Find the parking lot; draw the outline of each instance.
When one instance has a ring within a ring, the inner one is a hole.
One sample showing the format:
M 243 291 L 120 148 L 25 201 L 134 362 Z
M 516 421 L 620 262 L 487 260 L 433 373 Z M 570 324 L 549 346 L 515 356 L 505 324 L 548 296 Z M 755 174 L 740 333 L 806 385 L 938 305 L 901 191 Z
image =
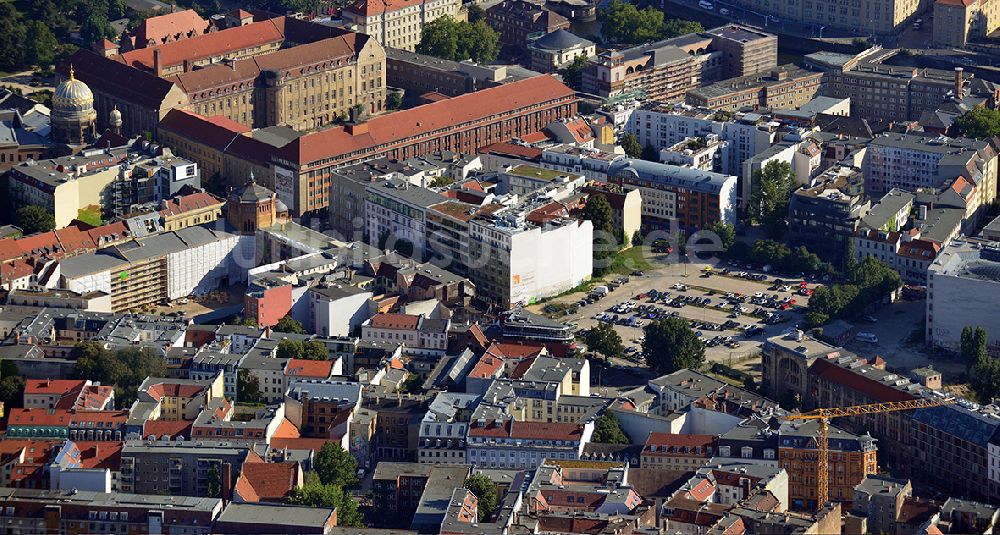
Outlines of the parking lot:
M 628 349 L 628 359 L 614 364 L 621 366 L 634 366 L 642 364 L 639 358 L 644 325 L 657 319 L 672 316 L 687 319 L 706 345 L 706 359 L 711 362 L 733 363 L 757 353 L 765 338 L 786 332 L 802 320 L 801 315 L 808 302 L 808 291 L 817 286 L 810 282 L 800 291 L 801 279 L 793 280 L 787 278 L 775 285 L 775 277 L 741 267 L 722 264 L 682 263 L 667 264 L 656 258 L 647 258 L 656 268 L 645 273 L 615 280 L 620 281 L 607 284 L 608 294 L 599 298 L 592 289 L 591 294 L 575 293 L 532 308 L 575 326 L 581 332 L 603 322 L 612 323 Z M 569 313 L 559 317 L 558 310 L 568 308 Z

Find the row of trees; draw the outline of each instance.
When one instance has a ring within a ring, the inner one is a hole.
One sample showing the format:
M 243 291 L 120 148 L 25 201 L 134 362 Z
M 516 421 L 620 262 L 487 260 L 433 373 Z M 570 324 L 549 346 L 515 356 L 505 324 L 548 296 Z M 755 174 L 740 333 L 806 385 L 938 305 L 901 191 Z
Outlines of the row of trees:
M 601 24 L 602 37 L 608 42 L 618 44 L 639 44 L 705 30 L 699 22 L 678 19 L 674 19 L 664 22 L 664 12 L 653 7 L 638 9 L 634 4 L 624 2 L 620 0 L 615 0 L 604 9 L 599 12 L 598 19 Z
M 794 249 L 782 242 L 771 240 L 756 240 L 752 246 L 744 242 L 734 240 L 731 245 L 726 251 L 726 258 L 739 261 L 752 262 L 763 266 L 770 265 L 780 273 L 828 274 L 834 272 L 833 266 L 822 261 L 817 254 L 811 252 L 804 246 L 800 246 Z
M 870 305 L 880 301 L 902 286 L 902 280 L 898 273 L 883 262 L 873 257 L 868 257 L 862 262 L 851 267 L 848 273 L 849 283 L 818 287 L 809 301 L 809 311 L 806 317 L 808 324 L 812 327 L 817 327 L 837 318 L 855 318 L 863 314 Z
M 494 61 L 500 53 L 499 35 L 481 19 L 472 23 L 463 21 L 458 21 L 449 16 L 443 16 L 424 26 L 422 30 L 421 41 L 416 48 L 417 52 L 455 61 L 461 61 L 469 59 L 481 63 L 488 63 Z
M 644 328 L 644 339 L 642 352 L 648 366 L 657 376 L 671 373 L 684 368 L 698 368 L 704 363 L 705 355 L 704 346 L 685 318 L 673 317 L 653 321 Z M 621 358 L 624 354 L 624 347 L 621 337 L 611 324 L 601 323 L 588 331 L 585 341 L 589 350 L 600 354 L 607 358 Z
M 768 236 L 772 238 L 779 238 L 783 236 L 786 228 L 789 205 L 793 189 L 792 170 L 788 162 L 772 160 L 761 169 L 752 172 L 752 183 L 750 201 L 748 205 L 748 216 L 751 224 L 760 225 Z

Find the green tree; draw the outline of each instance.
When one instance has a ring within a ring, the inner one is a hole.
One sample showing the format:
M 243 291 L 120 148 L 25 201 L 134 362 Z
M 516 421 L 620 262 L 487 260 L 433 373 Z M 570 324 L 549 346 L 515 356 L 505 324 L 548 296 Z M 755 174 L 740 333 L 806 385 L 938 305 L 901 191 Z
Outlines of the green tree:
M 659 162 L 659 153 L 652 145 L 648 144 L 642 149 L 640 154 L 640 158 L 647 161 L 654 162 Z
M 28 21 L 25 26 L 24 61 L 30 64 L 36 65 L 42 68 L 46 68 L 52 65 L 59 49 L 59 43 L 52 31 L 43 23 L 39 21 Z
M 601 354 L 607 358 L 620 358 L 624 353 L 625 348 L 620 336 L 611 324 L 607 323 L 599 323 L 588 331 L 586 338 L 587 347 L 591 350 Z
M 664 28 L 664 17 L 663 12 L 652 7 L 639 10 L 635 5 L 617 0 L 613 0 L 609 6 L 598 13 L 598 20 L 601 24 L 601 31 L 604 39 L 612 43 L 625 44 L 638 44 L 658 39 Z
M 610 267 L 612 259 L 617 252 L 617 244 L 621 242 L 620 234 L 615 230 L 611 206 L 604 195 L 595 194 L 589 197 L 581 215 L 582 219 L 591 221 L 593 225 L 593 274 L 599 276 L 605 273 Z
M 631 158 L 640 158 L 644 149 L 640 144 L 636 135 L 632 133 L 628 133 L 623 136 L 621 142 L 622 149 L 624 150 L 625 154 Z
M 473 475 L 466 480 L 464 486 L 475 495 L 478 501 L 478 520 L 481 522 L 485 520 L 493 513 L 497 506 L 498 500 L 496 486 L 492 480 L 486 475 L 480 473 Z
M 582 83 L 582 73 L 589 63 L 588 58 L 582 55 L 576 57 L 568 64 L 559 71 L 559 73 L 563 79 L 563 83 L 572 88 L 577 90 L 581 89 Z
M 9 375 L 0 379 L 0 399 L 7 409 L 21 407 L 23 403 L 23 394 L 26 381 L 23 377 L 16 375 Z
M 467 8 L 467 18 L 468 22 L 473 24 L 481 20 L 485 21 L 486 17 L 486 12 L 483 8 L 478 5 L 473 3 L 474 4 L 468 4 Z
M 358 482 L 356 473 L 357 469 L 357 462 L 354 456 L 334 442 L 326 442 L 317 453 L 314 462 L 315 470 L 322 484 L 330 484 L 343 487 L 353 485 Z
M 303 343 L 303 354 L 302 358 L 309 360 L 329 360 L 329 353 L 325 344 L 318 340 L 310 340 Z
M 18 209 L 16 213 L 16 220 L 18 225 L 26 236 L 40 232 L 47 232 L 53 230 L 55 226 L 54 215 L 47 210 L 39 206 L 33 205 L 27 205 Z
M 750 202 L 748 208 L 751 222 L 762 226 L 767 234 L 774 239 L 783 235 L 786 223 L 792 188 L 792 172 L 790 163 L 772 160 L 762 168 L 753 172 Z
M 387 94 L 386 101 L 386 107 L 391 110 L 397 110 L 401 108 L 403 104 L 403 94 L 399 91 L 392 91 Z
M 791 271 L 809 274 L 815 273 L 819 270 L 822 263 L 818 255 L 811 252 L 804 246 L 800 246 L 792 251 L 788 261 L 787 269 Z
M 704 363 L 705 355 L 705 348 L 685 319 L 678 317 L 672 317 L 655 321 L 647 325 L 644 329 L 643 354 L 649 367 L 658 375 L 668 374 L 681 369 L 690 368 L 698 368 Z
M 1000 111 L 991 109 L 984 106 L 978 106 L 954 119 L 953 126 L 960 135 L 971 138 L 980 139 L 988 138 L 1000 135 Z
M 681 19 L 669 19 L 664 24 L 662 35 L 663 38 L 670 38 L 693 33 L 702 32 L 705 30 L 700 22 Z
M 238 403 L 257 404 L 261 403 L 260 383 L 256 376 L 251 373 L 248 369 L 240 369 L 237 376 L 237 399 Z
M 719 221 L 710 226 L 708 230 L 719 236 L 723 249 L 727 251 L 733 246 L 736 238 L 735 229 L 732 224 L 721 221 Z
M 961 334 L 960 345 L 960 357 L 966 364 L 967 370 L 971 370 L 978 363 L 985 358 L 988 358 L 987 345 L 987 334 L 984 328 L 980 326 L 965 326 Z
M 80 36 L 84 43 L 90 45 L 102 39 L 115 37 L 115 32 L 109 21 L 107 14 L 94 11 L 87 16 L 80 28 Z
M 969 375 L 969 384 L 979 402 L 987 405 L 1000 396 L 1000 360 L 991 358 L 988 356 L 982 356 L 974 365 Z
M 100 343 L 93 341 L 85 341 L 76 345 L 71 353 L 75 360 L 74 376 L 79 379 L 90 379 L 108 385 L 114 385 L 116 402 L 120 407 L 129 407 L 136 398 L 136 390 L 147 377 L 162 377 L 167 373 L 163 358 L 148 348 L 131 347 L 114 350 L 105 349 Z
M 21 22 L 17 11 L 12 2 L 0 3 L 0 69 L 12 70 L 21 66 L 25 36 L 25 27 Z
M 206 493 L 205 497 L 212 498 L 222 498 L 222 483 L 220 470 L 217 464 L 213 464 L 207 475 L 206 489 Z
M 304 345 L 302 341 L 296 340 L 283 339 L 279 343 L 276 349 L 276 357 L 280 359 L 302 359 L 304 356 Z
M 352 496 L 341 487 L 333 484 L 324 484 L 313 477 L 307 477 L 307 481 L 302 487 L 295 489 L 289 499 L 290 504 L 314 507 L 333 508 L 337 509 L 337 526 L 356 527 L 363 527 L 363 517 L 357 507 L 357 503 Z
M 418 52 L 449 60 L 458 61 L 469 59 L 481 63 L 488 63 L 494 61 L 500 53 L 499 35 L 482 20 L 478 20 L 472 23 L 456 20 L 449 16 L 444 16 L 424 25 L 422 31 L 421 40 L 417 47 Z
M 621 427 L 620 423 L 611 411 L 607 411 L 595 421 L 595 426 L 591 441 L 596 443 L 617 444 L 630 444 L 631 440 Z
M 286 315 L 280 319 L 273 329 L 275 332 L 279 332 L 295 334 L 305 334 L 306 331 L 303 325 L 298 321 L 291 317 Z

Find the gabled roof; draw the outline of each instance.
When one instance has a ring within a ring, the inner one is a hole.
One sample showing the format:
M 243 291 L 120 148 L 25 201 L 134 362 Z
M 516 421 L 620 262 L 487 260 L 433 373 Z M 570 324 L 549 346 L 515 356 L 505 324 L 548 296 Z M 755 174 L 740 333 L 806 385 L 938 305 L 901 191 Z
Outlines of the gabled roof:
M 73 65 L 75 77 L 88 85 L 92 89 L 118 96 L 124 100 L 152 109 L 159 109 L 170 89 L 174 87 L 173 83 L 142 70 L 132 68 L 125 64 L 110 58 L 106 58 L 94 52 L 81 48 L 56 70 L 61 74 L 68 77 L 69 64 Z
M 195 38 L 182 40 L 146 48 L 129 51 L 114 58 L 122 64 L 147 70 L 154 69 L 154 51 L 159 51 L 161 67 L 169 67 L 182 64 L 186 60 L 198 60 L 219 56 L 231 52 L 284 41 L 283 21 L 284 17 L 277 18 L 235 27 L 199 36 Z
M 83 388 L 86 382 L 85 380 L 62 380 L 40 379 L 27 379 L 25 383 L 24 395 L 63 395 L 72 391 L 77 391 Z
M 315 378 L 329 378 L 333 373 L 334 361 L 297 359 L 293 358 L 288 361 L 284 369 L 284 375 L 289 376 Z
M 151 40 L 156 44 L 161 44 L 170 39 L 181 39 L 195 36 L 205 33 L 209 26 L 208 21 L 200 17 L 197 12 L 192 9 L 146 18 L 135 30 L 134 35 L 138 46 L 145 46 Z
M 167 130 L 177 134 L 195 143 L 201 144 L 217 150 L 224 150 L 238 135 L 251 131 L 248 127 L 232 121 L 223 122 L 217 118 L 210 119 L 196 113 L 178 109 L 171 109 L 159 123 L 158 128 Z
M 246 501 L 278 501 L 287 499 L 299 484 L 298 463 L 294 462 L 283 462 L 279 463 L 245 463 L 235 485 L 235 491 Z
M 408 7 L 420 5 L 424 0 L 358 0 L 342 8 L 346 11 L 369 17 L 400 10 Z
M 369 324 L 373 328 L 405 330 L 416 330 L 420 321 L 420 316 L 405 314 L 379 314 L 372 317 Z

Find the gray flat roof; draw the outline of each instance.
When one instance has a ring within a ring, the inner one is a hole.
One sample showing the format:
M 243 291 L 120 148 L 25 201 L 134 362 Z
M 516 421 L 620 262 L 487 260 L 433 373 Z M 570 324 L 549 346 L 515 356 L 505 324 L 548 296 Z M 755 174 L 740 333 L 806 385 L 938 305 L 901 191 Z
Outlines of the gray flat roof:
M 317 527 L 324 526 L 336 510 L 331 508 L 297 506 L 280 504 L 248 503 L 230 503 L 217 518 L 217 522 L 272 525 L 288 527 L 292 526 Z

